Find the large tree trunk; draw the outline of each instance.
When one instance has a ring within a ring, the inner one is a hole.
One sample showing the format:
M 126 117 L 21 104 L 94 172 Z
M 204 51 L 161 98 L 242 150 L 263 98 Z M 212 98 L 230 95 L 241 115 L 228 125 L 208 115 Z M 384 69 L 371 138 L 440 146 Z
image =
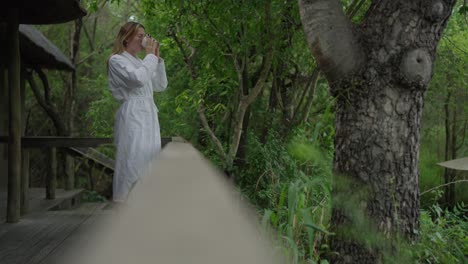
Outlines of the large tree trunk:
M 373 1 L 362 25 L 355 26 L 343 15 L 340 0 L 302 0 L 300 4 L 301 16 L 308 41 L 313 54 L 329 82 L 332 95 L 337 98 L 334 172 L 347 179 L 335 185 L 332 218 L 332 228 L 336 233 L 331 242 L 332 249 L 340 254 L 332 260 L 338 263 L 374 263 L 382 261 L 382 245 L 371 245 L 371 250 L 353 234 L 373 230 L 365 221 L 357 222 L 358 208 L 365 208 L 366 215 L 370 216 L 370 222 L 387 238 L 395 238 L 398 233 L 413 240 L 419 227 L 419 211 L 418 162 L 420 134 L 420 125 L 424 95 L 432 75 L 432 68 L 439 39 L 453 8 L 455 0 L 409 1 L 400 0 L 388 1 Z M 346 203 L 355 199 L 358 204 Z M 358 188 L 369 192 L 357 192 Z

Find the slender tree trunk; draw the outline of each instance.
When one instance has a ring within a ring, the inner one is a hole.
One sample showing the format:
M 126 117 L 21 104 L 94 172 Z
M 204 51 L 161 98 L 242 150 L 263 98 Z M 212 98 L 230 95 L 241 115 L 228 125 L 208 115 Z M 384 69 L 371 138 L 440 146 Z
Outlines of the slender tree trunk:
M 83 25 L 82 18 L 80 18 L 74 21 L 74 29 L 71 38 L 71 43 L 70 58 L 73 65 L 75 65 L 75 71 L 72 72 L 70 80 L 66 94 L 65 103 L 65 113 L 67 125 L 67 131 L 69 136 L 73 136 L 75 132 L 75 126 L 74 128 L 75 121 L 76 109 L 75 100 L 77 88 L 77 61 L 79 54 L 80 40 L 82 25 Z M 66 154 L 65 157 L 65 189 L 68 190 L 73 189 L 75 185 L 74 164 L 74 160 L 72 156 Z
M 445 155 L 444 157 L 446 161 L 450 160 L 450 145 L 451 141 L 450 140 L 451 136 L 450 119 L 450 107 L 449 107 L 451 96 L 452 94 L 450 90 L 447 92 L 447 96 L 444 104 L 445 124 Z M 444 202 L 447 206 L 449 203 L 450 197 L 449 192 L 450 194 L 450 187 L 445 185 L 444 190 Z M 444 172 L 444 182 L 445 184 L 450 182 L 451 174 L 451 170 L 445 167 Z
M 365 234 L 372 233 L 372 225 L 390 243 L 399 234 L 415 240 L 419 224 L 419 207 L 418 164 L 421 118 L 424 94 L 432 77 L 432 69 L 437 45 L 455 2 L 451 0 L 417 1 L 373 1 L 362 25 L 356 27 L 343 15 L 340 0 L 302 0 L 300 4 L 301 16 L 310 48 L 320 67 L 329 82 L 331 91 L 337 102 L 335 129 L 334 171 L 346 180 L 335 181 L 332 215 L 332 230 L 336 233 L 331 242 L 331 248 L 339 254 L 331 259 L 336 263 L 380 263 L 387 244 L 365 245 Z M 369 221 L 359 221 L 356 216 L 362 214 L 369 216 Z
M 457 126 L 456 121 L 457 117 L 456 110 L 451 106 L 452 102 L 453 95 L 451 90 L 449 90 L 444 104 L 445 122 L 445 160 L 457 159 L 457 132 L 456 130 Z M 456 171 L 452 169 L 445 168 L 444 173 L 444 183 L 447 184 L 444 188 L 444 205 L 450 208 L 455 205 L 455 184 L 448 184 L 449 183 L 455 180 Z
M 452 111 L 452 120 L 451 131 L 452 129 L 451 136 L 451 142 L 450 146 L 451 150 L 451 159 L 456 159 L 457 157 L 457 115 L 456 106 L 453 106 Z M 455 184 L 450 184 L 448 205 L 452 209 L 455 204 Z M 456 175 L 456 170 L 452 170 L 451 173 L 450 182 L 451 182 L 455 181 Z
M 242 133 L 239 142 L 239 147 L 234 160 L 234 166 L 241 168 L 245 165 L 246 148 L 247 142 L 247 134 L 249 126 L 251 114 L 251 107 L 247 106 L 242 126 Z M 242 74 L 242 80 L 243 84 L 242 87 L 243 91 L 243 95 L 246 96 L 249 94 L 250 87 L 251 87 L 249 79 L 248 68 L 248 62 L 243 69 Z
M 276 93 L 277 89 L 275 70 L 273 70 L 272 79 L 273 84 L 272 85 L 269 98 L 269 101 L 267 113 L 260 138 L 260 142 L 265 145 L 271 126 L 272 126 L 275 115 L 275 110 L 277 106 L 277 97 Z

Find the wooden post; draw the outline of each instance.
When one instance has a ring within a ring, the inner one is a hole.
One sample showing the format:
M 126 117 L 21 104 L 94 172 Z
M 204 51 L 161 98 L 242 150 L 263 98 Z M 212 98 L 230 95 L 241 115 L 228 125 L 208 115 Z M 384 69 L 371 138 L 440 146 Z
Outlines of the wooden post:
M 73 157 L 65 152 L 65 161 L 66 159 L 65 173 L 66 177 L 65 178 L 65 190 L 71 190 L 75 188 L 75 174 L 74 176 L 75 170 L 75 162 Z
M 89 183 L 89 187 L 91 191 L 94 191 L 95 187 L 94 185 L 93 172 L 93 162 L 90 160 L 89 159 L 87 163 L 88 165 L 88 171 Z
M 30 167 L 30 159 L 29 150 L 25 149 L 23 149 L 22 154 L 23 154 L 22 161 L 22 168 L 21 189 L 21 215 L 23 215 L 27 213 L 29 208 L 29 189 Z
M 21 216 L 27 213 L 29 205 L 29 195 L 28 197 L 29 189 L 29 151 L 22 148 L 22 158 L 21 181 L 21 193 L 20 197 L 21 203 Z M 26 98 L 25 87 L 25 82 L 24 69 L 22 69 L 21 72 L 20 86 L 21 96 L 22 130 L 22 136 L 25 136 L 26 132 L 25 102 Z
M 0 134 L 4 136 L 8 136 L 8 129 L 9 125 L 8 120 L 9 107 L 8 84 L 7 72 L 7 68 L 1 65 L 0 80 Z M 6 137 L 5 144 L 0 144 L 0 191 L 7 191 L 8 173 L 8 137 Z M 6 55 L 6 50 L 0 50 L 0 53 L 5 59 Z M 2 32 L 2 38 L 5 39 L 5 32 Z M 6 213 L 5 211 L 1 213 Z
M 48 167 L 46 181 L 46 199 L 55 199 L 56 197 L 57 175 L 57 149 L 55 148 L 48 148 Z
M 8 46 L 7 50 L 8 58 L 9 103 L 9 127 L 8 156 L 9 165 L 8 166 L 8 192 L 7 215 L 7 222 L 12 223 L 19 221 L 20 213 L 20 191 L 21 169 L 21 122 L 20 69 L 19 36 L 19 18 L 18 9 L 9 9 L 7 17 L 7 38 Z

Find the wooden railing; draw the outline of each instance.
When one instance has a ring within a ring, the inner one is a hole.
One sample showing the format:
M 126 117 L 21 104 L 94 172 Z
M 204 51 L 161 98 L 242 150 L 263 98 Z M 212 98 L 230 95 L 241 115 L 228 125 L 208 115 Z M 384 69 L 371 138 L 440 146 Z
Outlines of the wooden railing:
M 51 136 L 49 137 L 27 137 L 25 136 L 21 138 L 22 157 L 21 190 L 21 196 L 26 203 L 27 200 L 26 196 L 29 179 L 29 150 L 27 149 L 36 148 L 43 149 L 48 158 L 46 182 L 46 199 L 56 199 L 57 177 L 57 148 L 80 147 L 95 147 L 106 144 L 112 144 L 112 138 L 82 138 L 60 137 Z M 0 136 L 0 143 L 8 143 L 8 136 Z M 69 182 L 74 182 L 74 179 L 65 179 Z M 72 174 L 67 174 L 67 177 L 73 177 Z M 23 202 L 21 207 L 26 207 Z
M 80 154 L 79 151 L 86 158 L 91 159 L 102 166 L 106 166 L 113 171 L 113 164 L 111 159 L 105 159 L 104 157 L 98 158 L 94 155 L 87 155 L 91 151 L 88 149 L 104 145 L 109 145 L 113 143 L 113 138 L 80 138 L 66 137 L 48 136 L 34 137 L 24 136 L 21 138 L 22 158 L 20 199 L 21 201 L 21 209 L 22 213 L 26 213 L 28 205 L 27 204 L 27 192 L 29 184 L 29 149 L 36 148 L 44 150 L 44 154 L 48 157 L 47 165 L 46 190 L 46 199 L 56 199 L 57 179 L 57 149 L 62 148 Z M 161 139 L 163 148 L 168 142 L 175 141 L 179 141 L 179 138 L 165 137 Z M 74 178 L 73 173 L 67 173 L 67 177 L 66 182 L 74 183 Z M 8 144 L 8 136 L 0 136 L 0 144 Z

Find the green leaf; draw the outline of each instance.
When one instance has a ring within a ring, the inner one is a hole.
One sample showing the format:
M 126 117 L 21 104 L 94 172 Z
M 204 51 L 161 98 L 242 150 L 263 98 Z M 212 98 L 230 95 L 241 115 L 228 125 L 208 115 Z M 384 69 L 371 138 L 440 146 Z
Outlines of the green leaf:
M 334 234 L 312 223 L 305 223 L 307 224 L 303 224 L 307 227 L 312 228 L 323 233 L 329 235 L 330 235 Z

